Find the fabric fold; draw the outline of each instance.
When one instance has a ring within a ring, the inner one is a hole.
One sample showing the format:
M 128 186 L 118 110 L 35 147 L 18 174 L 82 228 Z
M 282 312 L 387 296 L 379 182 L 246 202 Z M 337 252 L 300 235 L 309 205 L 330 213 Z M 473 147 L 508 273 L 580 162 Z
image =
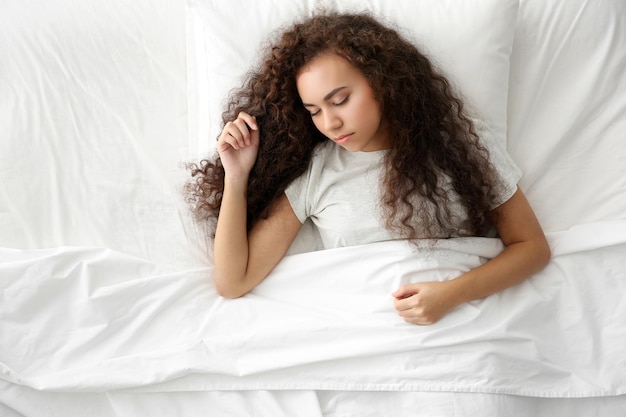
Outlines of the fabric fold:
M 489 297 L 464 304 L 430 327 L 403 323 L 393 308 L 391 293 L 405 282 L 451 279 L 502 251 L 499 239 L 465 238 L 423 242 L 417 248 L 401 240 L 287 256 L 263 283 L 246 296 L 231 301 L 218 297 L 211 280 L 211 268 L 162 265 L 102 248 L 65 247 L 33 251 L 0 250 L 0 274 L 3 290 L 0 305 L 0 376 L 9 382 L 47 391 L 100 391 L 129 388 L 138 391 L 279 389 L 354 390 L 408 390 L 501 393 L 542 397 L 576 397 L 626 394 L 626 361 L 621 347 L 626 346 L 626 333 L 620 318 L 626 316 L 626 309 L 621 296 L 626 288 L 625 223 L 619 221 L 548 235 L 556 254 L 547 268 L 519 285 Z

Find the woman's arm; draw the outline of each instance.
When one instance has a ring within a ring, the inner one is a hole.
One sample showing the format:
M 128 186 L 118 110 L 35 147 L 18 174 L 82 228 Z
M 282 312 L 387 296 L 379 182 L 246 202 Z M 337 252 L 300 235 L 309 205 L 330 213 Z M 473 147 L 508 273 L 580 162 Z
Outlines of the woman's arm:
M 301 226 L 300 222 L 293 211 L 284 193 L 272 207 L 268 218 L 260 220 L 248 234 L 246 230 L 246 210 L 245 185 L 239 184 L 231 184 L 225 187 L 223 199 L 217 226 L 214 247 L 214 272 L 216 288 L 220 295 L 227 298 L 237 298 L 247 293 L 265 278 L 284 256 L 295 238 Z
M 406 321 L 418 324 L 433 324 L 454 308 L 462 303 L 485 297 L 520 283 L 532 274 L 539 271 L 550 261 L 550 249 L 542 229 L 534 213 L 522 191 L 518 189 L 508 201 L 495 209 L 490 214 L 504 244 L 505 248 L 500 254 L 484 264 L 450 281 L 417 283 L 405 285 L 393 294 L 396 299 L 394 304 L 400 315 Z
M 225 171 L 224 188 L 220 212 L 217 223 L 214 245 L 214 272 L 216 287 L 219 294 L 225 297 L 234 298 L 244 295 L 265 278 L 285 254 L 301 226 L 284 193 L 272 206 L 268 218 L 259 221 L 248 234 L 247 229 L 247 186 L 249 174 L 258 154 L 259 133 L 255 118 L 245 113 L 240 113 L 236 121 L 228 122 L 218 140 L 217 147 Z

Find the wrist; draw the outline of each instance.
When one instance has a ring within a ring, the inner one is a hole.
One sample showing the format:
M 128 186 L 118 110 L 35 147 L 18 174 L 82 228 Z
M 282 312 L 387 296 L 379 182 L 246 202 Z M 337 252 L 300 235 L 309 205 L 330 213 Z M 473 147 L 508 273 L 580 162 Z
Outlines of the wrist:
M 243 188 L 247 188 L 248 181 L 249 177 L 247 174 L 237 175 L 230 175 L 226 174 L 224 178 L 224 186 L 227 187 Z
M 448 287 L 449 300 L 456 306 L 463 304 L 472 300 L 473 298 L 470 291 L 465 284 L 469 281 L 462 275 L 461 276 L 445 282 Z
M 223 202 L 225 199 L 238 198 L 246 198 L 247 194 L 247 183 L 248 185 L 247 177 L 224 177 Z

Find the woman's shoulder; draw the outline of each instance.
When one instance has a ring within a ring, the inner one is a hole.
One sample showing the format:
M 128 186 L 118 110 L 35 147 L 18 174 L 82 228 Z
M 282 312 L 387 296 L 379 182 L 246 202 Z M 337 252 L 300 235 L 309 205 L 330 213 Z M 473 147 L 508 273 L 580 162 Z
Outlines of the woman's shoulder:
M 480 139 L 481 144 L 487 148 L 492 167 L 495 169 L 496 179 L 495 187 L 493 191 L 494 197 L 493 207 L 496 207 L 509 199 L 515 192 L 523 173 L 519 167 L 507 151 L 504 138 L 499 137 L 494 131 L 489 124 L 479 119 L 472 119 L 473 122 Z

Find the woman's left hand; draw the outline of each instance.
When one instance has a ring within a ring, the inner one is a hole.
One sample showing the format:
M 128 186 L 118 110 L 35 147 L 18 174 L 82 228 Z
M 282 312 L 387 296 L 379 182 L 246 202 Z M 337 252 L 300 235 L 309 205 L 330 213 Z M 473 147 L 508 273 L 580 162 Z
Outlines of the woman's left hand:
M 421 282 L 404 285 L 391 295 L 395 298 L 394 306 L 400 316 L 407 322 L 420 325 L 429 325 L 438 321 L 444 316 L 458 305 L 453 294 L 450 281 L 442 282 Z

